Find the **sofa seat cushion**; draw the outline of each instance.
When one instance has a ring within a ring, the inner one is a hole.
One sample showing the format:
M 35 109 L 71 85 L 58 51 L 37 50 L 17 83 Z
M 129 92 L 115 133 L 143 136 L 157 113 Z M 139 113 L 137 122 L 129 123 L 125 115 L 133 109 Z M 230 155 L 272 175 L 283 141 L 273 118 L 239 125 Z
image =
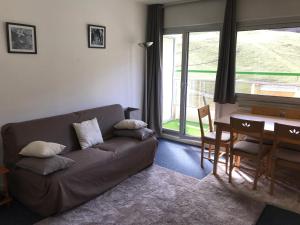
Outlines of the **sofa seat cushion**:
M 15 197 L 26 206 L 40 215 L 47 216 L 70 209 L 93 198 L 121 182 L 129 176 L 134 174 L 153 163 L 155 152 L 157 145 L 157 141 L 154 136 L 144 141 L 139 141 L 135 139 L 128 138 L 126 142 L 124 138 L 111 139 L 106 141 L 108 150 L 103 150 L 94 148 L 82 150 L 72 151 L 62 155 L 76 161 L 73 165 L 66 170 L 59 171 L 46 176 L 38 175 L 27 170 L 18 168 L 11 170 L 9 176 L 10 190 L 14 197 Z M 120 155 L 125 156 L 116 160 Z
M 113 158 L 111 153 L 106 151 L 99 151 L 98 149 L 92 148 L 88 148 L 84 150 L 71 151 L 63 155 L 77 162 L 73 165 L 74 168 L 69 172 L 72 173 L 77 173 L 82 170 L 88 170 L 94 167 L 95 166 L 99 166 L 104 165 L 110 162 Z
M 63 211 L 80 204 L 98 195 L 98 194 L 119 182 L 114 176 L 112 168 L 109 166 L 113 160 L 113 152 L 101 151 L 98 149 L 88 149 L 84 150 L 79 150 L 66 153 L 64 156 L 76 161 L 72 166 L 65 170 L 58 171 L 54 173 L 45 176 L 36 174 L 27 170 L 20 168 L 11 171 L 10 178 L 10 188 L 15 197 L 16 197 L 28 207 L 32 209 L 36 212 L 44 216 L 48 216 L 55 212 Z
M 149 138 L 143 141 L 138 140 L 133 138 L 125 137 L 115 137 L 108 140 L 107 140 L 103 143 L 94 146 L 94 148 L 97 148 L 102 150 L 109 151 L 114 153 L 114 158 L 118 158 L 117 159 L 128 156 L 133 153 L 137 151 L 143 151 L 143 150 L 148 148 L 153 145 L 153 142 L 157 142 L 156 138 L 152 137 Z

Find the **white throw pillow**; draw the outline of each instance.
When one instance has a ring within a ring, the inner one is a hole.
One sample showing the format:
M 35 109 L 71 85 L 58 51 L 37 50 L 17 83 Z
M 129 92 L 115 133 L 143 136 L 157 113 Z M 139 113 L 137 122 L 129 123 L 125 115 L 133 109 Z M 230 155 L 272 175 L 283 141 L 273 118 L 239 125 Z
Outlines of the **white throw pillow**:
M 114 128 L 119 129 L 139 129 L 147 126 L 147 123 L 144 122 L 140 120 L 128 119 L 124 119 L 126 120 L 123 120 L 118 123 L 114 126 Z
M 73 126 L 76 132 L 81 148 L 84 149 L 88 148 L 92 146 L 103 142 L 102 134 L 99 127 L 98 122 L 96 118 L 94 118 L 94 119 L 81 122 L 82 123 L 73 123 Z
M 62 152 L 63 150 L 66 146 L 59 144 L 50 142 L 38 141 L 34 141 L 29 144 L 22 149 L 19 154 L 25 156 L 35 157 L 40 158 L 45 158 L 54 156 Z

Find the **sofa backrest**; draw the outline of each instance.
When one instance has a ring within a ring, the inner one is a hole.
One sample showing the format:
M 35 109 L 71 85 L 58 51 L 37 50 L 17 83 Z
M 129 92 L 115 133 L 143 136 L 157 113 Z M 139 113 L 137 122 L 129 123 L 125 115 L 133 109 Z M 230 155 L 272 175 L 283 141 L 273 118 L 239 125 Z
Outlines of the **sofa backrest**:
M 110 105 L 108 106 L 100 107 L 57 116 L 23 122 L 11 123 L 4 125 L 1 132 L 3 140 L 4 158 L 4 163 L 9 167 L 13 166 L 17 162 L 19 158 L 18 154 L 22 148 L 33 141 L 37 141 L 38 140 L 59 143 L 65 145 L 67 151 L 81 149 L 74 129 L 71 123 L 76 123 L 95 118 L 96 117 L 98 121 L 104 140 L 112 137 L 113 125 L 124 119 L 124 113 L 121 105 Z

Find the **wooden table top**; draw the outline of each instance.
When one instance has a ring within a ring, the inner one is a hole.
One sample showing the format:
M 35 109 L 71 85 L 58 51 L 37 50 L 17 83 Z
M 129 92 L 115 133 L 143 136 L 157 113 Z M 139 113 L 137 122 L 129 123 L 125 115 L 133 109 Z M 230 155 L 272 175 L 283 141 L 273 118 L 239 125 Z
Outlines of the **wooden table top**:
M 241 119 L 259 121 L 263 121 L 265 122 L 265 126 L 264 130 L 267 131 L 274 132 L 274 125 L 275 123 L 279 123 L 287 125 L 298 126 L 300 127 L 300 120 L 283 118 L 281 117 L 276 117 L 261 115 L 256 114 L 252 114 L 248 112 L 236 111 L 238 112 L 233 112 L 232 114 L 222 117 L 214 121 L 215 125 L 219 125 L 228 126 L 230 125 L 230 117 L 233 117 Z

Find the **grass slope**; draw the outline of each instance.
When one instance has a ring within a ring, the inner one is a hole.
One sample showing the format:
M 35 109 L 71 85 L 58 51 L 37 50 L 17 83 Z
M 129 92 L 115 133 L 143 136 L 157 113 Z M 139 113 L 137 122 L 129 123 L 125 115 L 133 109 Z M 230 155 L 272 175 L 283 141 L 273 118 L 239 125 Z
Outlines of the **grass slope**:
M 186 121 L 186 134 L 190 136 L 199 137 L 201 136 L 200 131 L 200 126 L 198 122 Z M 164 123 L 163 124 L 163 128 L 176 131 L 179 131 L 179 120 L 177 119 L 173 120 L 171 120 Z M 209 129 L 209 125 L 208 124 L 204 124 L 204 131 L 207 132 L 208 132 Z

